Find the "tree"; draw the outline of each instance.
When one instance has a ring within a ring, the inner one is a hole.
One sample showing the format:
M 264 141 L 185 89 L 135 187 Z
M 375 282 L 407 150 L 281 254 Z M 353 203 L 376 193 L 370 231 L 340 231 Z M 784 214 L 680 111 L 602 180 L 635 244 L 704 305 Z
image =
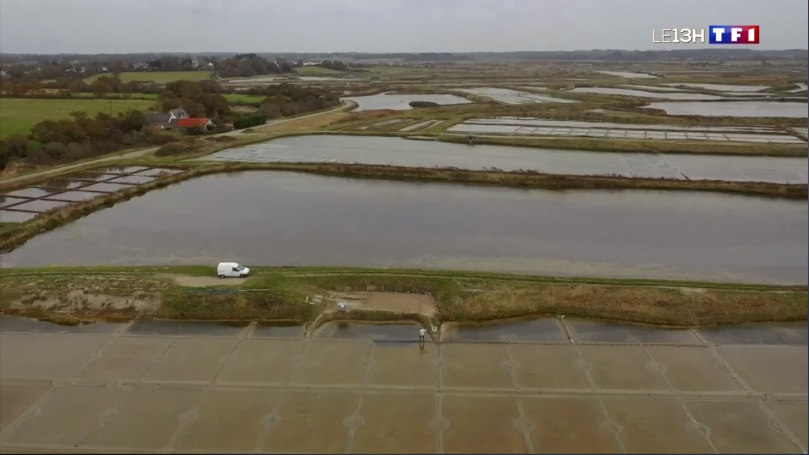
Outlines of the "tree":
M 190 117 L 204 117 L 207 115 L 207 111 L 204 105 L 191 99 L 185 98 L 181 98 L 180 103 L 183 109 L 188 113 Z
M 99 78 L 92 82 L 91 85 L 93 92 L 96 96 L 101 97 L 106 94 L 114 91 L 113 87 L 107 82 L 101 78 Z
M 259 110 L 264 114 L 267 119 L 271 119 L 275 118 L 280 117 L 281 113 L 279 108 L 275 105 L 270 103 L 264 103 L 259 106 Z

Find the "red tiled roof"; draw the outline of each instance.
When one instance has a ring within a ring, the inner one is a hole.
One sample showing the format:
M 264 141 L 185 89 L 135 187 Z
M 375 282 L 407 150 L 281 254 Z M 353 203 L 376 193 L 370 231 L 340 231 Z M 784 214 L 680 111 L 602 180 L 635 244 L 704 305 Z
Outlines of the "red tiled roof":
M 177 126 L 181 128 L 186 128 L 198 126 L 201 127 L 205 127 L 210 119 L 206 118 L 185 118 L 177 120 Z

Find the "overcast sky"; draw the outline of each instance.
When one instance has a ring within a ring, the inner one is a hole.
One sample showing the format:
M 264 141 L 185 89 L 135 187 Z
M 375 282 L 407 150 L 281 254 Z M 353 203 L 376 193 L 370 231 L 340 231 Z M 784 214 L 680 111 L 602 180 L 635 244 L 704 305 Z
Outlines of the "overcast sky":
M 469 52 L 478 51 L 610 49 L 670 49 L 695 46 L 652 44 L 652 29 L 673 28 L 705 28 L 709 25 L 761 25 L 761 49 L 807 48 L 809 4 L 806 0 L 0 0 L 0 51 L 10 53 L 104 53 L 220 51 L 225 52 Z

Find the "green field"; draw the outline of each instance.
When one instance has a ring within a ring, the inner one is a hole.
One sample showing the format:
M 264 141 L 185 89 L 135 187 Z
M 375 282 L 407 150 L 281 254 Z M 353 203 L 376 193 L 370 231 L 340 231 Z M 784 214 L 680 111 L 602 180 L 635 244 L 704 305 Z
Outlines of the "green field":
M 158 94 L 144 93 L 127 93 L 123 94 L 119 93 L 109 93 L 104 96 L 107 98 L 118 98 L 127 97 L 135 99 L 143 99 L 154 100 L 158 98 Z M 95 94 L 88 92 L 80 92 L 78 93 L 74 93 L 72 96 L 76 98 L 95 98 Z
M 254 95 L 238 93 L 236 94 L 222 94 L 229 103 L 259 103 L 266 97 L 262 95 Z M 124 94 L 116 93 L 107 93 L 105 98 L 117 98 L 126 97 L 134 99 L 155 100 L 158 98 L 158 94 L 144 93 L 128 93 Z M 87 92 L 81 92 L 73 94 L 73 98 L 95 98 L 95 94 Z
M 264 95 L 255 95 L 236 93 L 238 94 L 223 94 L 223 97 L 230 103 L 259 103 L 266 98 Z
M 125 83 L 133 81 L 140 81 L 144 82 L 151 81 L 157 83 L 166 83 L 181 80 L 187 80 L 196 81 L 210 79 L 211 75 L 211 71 L 190 71 L 184 72 L 180 71 L 178 72 L 124 72 L 119 74 L 119 79 Z M 102 74 L 91 76 L 85 79 L 85 83 L 91 83 L 97 78 L 101 76 L 112 76 L 112 73 L 102 73 Z
M 111 109 L 113 114 L 135 109 L 147 111 L 154 106 L 154 102 L 149 100 L 101 100 L 79 99 L 18 99 L 0 98 L 0 138 L 15 134 L 26 134 L 38 123 L 45 120 L 56 120 L 68 118 L 72 112 L 85 112 L 90 115 L 94 115 L 99 112 L 109 113 Z

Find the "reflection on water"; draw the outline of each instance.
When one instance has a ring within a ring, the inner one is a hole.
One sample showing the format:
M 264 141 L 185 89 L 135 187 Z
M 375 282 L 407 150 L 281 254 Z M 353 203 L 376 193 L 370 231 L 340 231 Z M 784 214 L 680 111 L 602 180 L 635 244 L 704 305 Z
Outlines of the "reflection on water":
M 435 268 L 558 275 L 673 278 L 706 280 L 790 283 L 807 283 L 807 210 L 805 202 L 692 192 L 634 191 L 548 191 L 354 179 L 279 172 L 253 171 L 195 178 L 122 203 L 38 236 L 3 258 L 3 267 L 40 266 L 49 264 L 82 265 L 115 264 L 129 265 L 212 264 L 228 259 L 250 265 L 287 266 L 320 265 Z
M 739 101 L 731 102 L 655 102 L 643 107 L 663 110 L 669 115 L 721 116 L 734 117 L 770 117 L 803 118 L 809 117 L 809 110 L 806 103 L 790 102 Z
M 435 103 L 441 105 L 447 105 L 471 103 L 471 101 L 455 95 L 445 94 L 392 94 L 385 93 L 368 96 L 348 97 L 341 99 L 355 102 L 359 105 L 354 111 L 376 110 L 380 109 L 403 110 L 408 110 L 413 108 L 408 103 L 415 101 L 425 101 Z
M 580 175 L 619 175 L 629 177 L 645 177 L 701 180 L 710 179 L 741 181 L 768 181 L 782 183 L 807 183 L 807 158 L 635 153 L 609 153 L 578 150 L 561 150 L 489 145 L 467 145 L 384 137 L 364 137 L 315 135 L 283 138 L 263 143 L 219 151 L 201 159 L 217 161 L 276 162 L 333 162 L 422 167 L 454 167 L 476 170 L 495 168 L 507 171 L 532 170 L 550 173 Z M 468 127 L 497 128 L 499 125 L 468 125 Z M 510 126 L 511 131 L 516 130 L 519 126 Z

